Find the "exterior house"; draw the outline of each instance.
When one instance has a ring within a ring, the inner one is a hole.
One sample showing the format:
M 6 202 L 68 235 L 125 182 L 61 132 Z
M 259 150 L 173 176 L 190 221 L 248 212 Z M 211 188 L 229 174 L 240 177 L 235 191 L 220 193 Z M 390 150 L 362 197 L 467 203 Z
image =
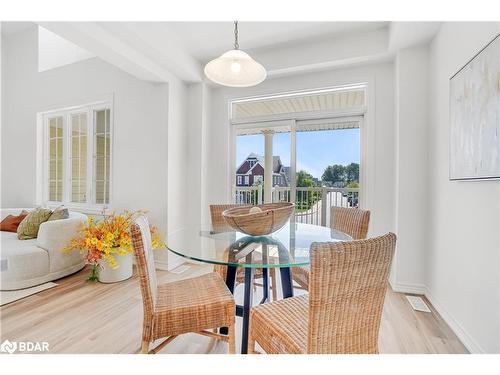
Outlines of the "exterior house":
M 236 175 L 236 186 L 255 186 L 253 185 L 263 184 L 264 178 L 264 157 L 251 152 L 243 163 L 237 168 Z M 285 172 L 288 167 L 284 167 L 279 156 L 273 156 L 273 186 L 285 187 L 289 186 L 289 180 Z

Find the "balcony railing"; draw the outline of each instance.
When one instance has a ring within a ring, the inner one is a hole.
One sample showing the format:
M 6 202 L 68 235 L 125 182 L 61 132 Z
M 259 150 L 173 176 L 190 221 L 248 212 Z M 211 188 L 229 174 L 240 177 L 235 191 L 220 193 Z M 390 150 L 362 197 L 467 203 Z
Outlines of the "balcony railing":
M 330 220 L 330 208 L 334 206 L 343 207 L 358 207 L 359 203 L 359 188 L 341 188 L 319 187 L 296 187 L 295 202 L 296 207 L 295 212 L 296 221 L 299 222 L 325 226 L 329 226 Z M 261 185 L 249 187 L 234 187 L 234 202 L 240 204 L 259 204 L 263 203 L 263 187 Z M 291 192 L 290 187 L 274 187 L 272 193 L 273 202 L 291 202 Z
M 245 187 L 237 187 L 233 188 L 234 194 L 233 193 L 234 199 L 235 204 L 250 204 L 255 205 L 263 203 L 263 188 L 261 184 L 257 186 Z

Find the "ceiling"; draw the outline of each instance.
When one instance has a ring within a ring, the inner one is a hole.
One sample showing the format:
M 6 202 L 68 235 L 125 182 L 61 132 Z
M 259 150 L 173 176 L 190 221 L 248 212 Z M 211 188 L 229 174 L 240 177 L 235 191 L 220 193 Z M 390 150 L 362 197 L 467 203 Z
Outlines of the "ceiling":
M 430 41 L 440 26 L 440 22 L 243 22 L 239 23 L 239 46 L 266 67 L 268 78 L 305 73 L 309 72 L 392 60 L 399 49 Z M 234 40 L 233 22 L 37 22 L 42 26 L 106 61 L 143 80 L 157 82 L 170 82 L 177 79 L 187 82 L 204 82 L 203 66 L 210 60 L 232 48 Z M 30 23 L 2 22 L 6 33 L 13 33 L 28 27 Z
M 238 26 L 239 32 L 239 45 L 242 50 L 251 51 L 294 45 L 337 37 L 343 34 L 379 29 L 387 26 L 389 22 L 239 22 Z M 165 30 L 165 35 L 159 34 L 159 39 L 172 34 L 177 35 L 178 43 L 182 44 L 186 52 L 194 57 L 203 64 L 232 48 L 234 41 L 234 22 L 163 22 L 158 24 L 158 31 Z M 137 29 L 150 26 L 141 23 L 136 23 Z

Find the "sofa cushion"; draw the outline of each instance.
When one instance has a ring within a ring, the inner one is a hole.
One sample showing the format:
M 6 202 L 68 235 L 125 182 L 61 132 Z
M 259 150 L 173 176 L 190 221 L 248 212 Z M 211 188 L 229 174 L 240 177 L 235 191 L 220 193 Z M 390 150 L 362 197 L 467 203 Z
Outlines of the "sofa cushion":
M 19 225 L 17 231 L 18 239 L 23 240 L 36 238 L 37 236 L 40 224 L 48 220 L 52 213 L 51 209 L 38 208 L 33 211 L 29 213 L 26 217 Z
M 7 280 L 11 281 L 16 280 L 31 279 L 45 275 L 49 272 L 49 257 L 48 252 L 36 245 L 36 239 L 22 241 L 18 240 L 17 233 L 1 232 L 1 245 L 2 249 L 1 254 L 2 263 L 5 264 L 5 269 L 2 269 L 1 274 L 2 283 Z
M 17 233 L 17 229 L 19 225 L 22 221 L 28 214 L 27 212 L 26 214 L 14 215 L 9 215 L 4 219 L 0 222 L 0 231 L 4 231 Z
M 68 209 L 61 205 L 54 210 L 51 215 L 48 219 L 47 221 L 51 221 L 55 220 L 66 219 L 69 217 L 69 213 Z

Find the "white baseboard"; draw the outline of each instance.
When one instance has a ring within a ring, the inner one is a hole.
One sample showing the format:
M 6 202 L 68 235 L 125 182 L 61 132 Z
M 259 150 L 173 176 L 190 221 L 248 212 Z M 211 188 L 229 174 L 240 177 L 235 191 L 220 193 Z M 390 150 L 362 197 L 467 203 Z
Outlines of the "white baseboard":
M 419 284 L 414 284 L 396 283 L 390 282 L 391 287 L 395 292 L 412 294 L 425 295 L 427 289 L 425 285 Z
M 168 270 L 168 262 L 158 261 L 160 260 L 155 260 L 155 265 L 156 269 L 163 270 Z
M 155 257 L 155 265 L 157 269 L 169 271 L 175 268 L 184 263 L 185 263 L 186 259 L 180 256 L 174 254 L 170 252 L 167 252 L 161 256 Z
M 167 270 L 169 271 L 176 268 L 186 262 L 187 259 L 185 258 L 172 253 L 169 253 L 168 256 L 168 266 Z
M 487 352 L 481 348 L 481 347 L 453 316 L 449 313 L 437 299 L 431 293 L 427 287 L 426 289 L 425 296 L 439 314 L 452 330 L 469 352 L 473 354 L 483 354 Z

